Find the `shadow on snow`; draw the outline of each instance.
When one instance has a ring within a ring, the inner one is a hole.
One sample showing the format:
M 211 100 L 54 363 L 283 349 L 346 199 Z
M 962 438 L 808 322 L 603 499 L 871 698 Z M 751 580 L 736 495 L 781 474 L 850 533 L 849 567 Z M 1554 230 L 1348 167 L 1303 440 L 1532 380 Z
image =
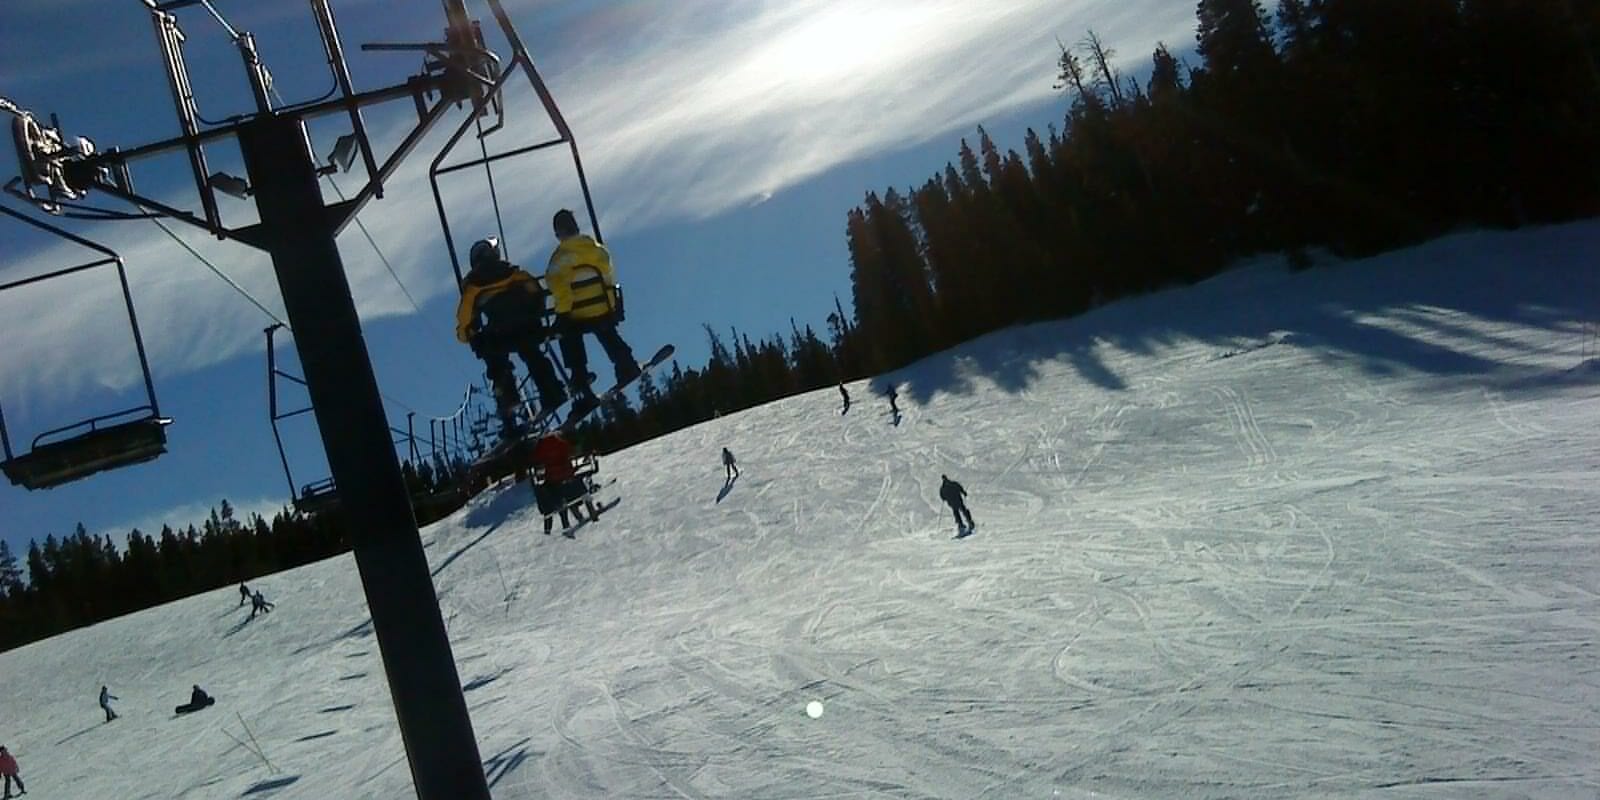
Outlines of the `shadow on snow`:
M 1069 319 L 1014 326 L 960 345 L 960 358 L 928 358 L 874 380 L 874 386 L 890 380 L 916 402 L 926 402 L 937 393 L 970 394 L 972 377 L 983 375 L 1003 391 L 1018 394 L 1038 382 L 1042 362 L 1069 364 L 1085 381 L 1112 392 L 1129 389 L 1128 376 L 1118 374 L 1102 356 L 1102 347 L 1148 356 L 1168 347 L 1202 341 L 1232 356 L 1286 340 L 1328 362 L 1353 363 L 1373 376 L 1412 371 L 1441 377 L 1478 378 L 1505 367 L 1504 360 L 1480 357 L 1461 348 L 1465 344 L 1484 344 L 1531 353 L 1529 345 L 1503 340 L 1452 321 L 1463 317 L 1492 322 L 1514 322 L 1560 335 L 1580 335 L 1579 321 L 1596 316 L 1600 277 L 1589 274 L 1584 253 L 1600 248 L 1600 221 L 1524 230 L 1467 232 L 1366 259 L 1328 264 L 1298 273 L 1289 272 L 1278 257 L 1265 258 L 1190 286 L 1120 300 Z M 1371 314 L 1400 319 L 1419 332 L 1414 335 L 1363 321 Z M 1571 378 L 1545 376 L 1534 379 L 1554 382 Z M 1159 306 L 1161 318 L 1149 316 Z

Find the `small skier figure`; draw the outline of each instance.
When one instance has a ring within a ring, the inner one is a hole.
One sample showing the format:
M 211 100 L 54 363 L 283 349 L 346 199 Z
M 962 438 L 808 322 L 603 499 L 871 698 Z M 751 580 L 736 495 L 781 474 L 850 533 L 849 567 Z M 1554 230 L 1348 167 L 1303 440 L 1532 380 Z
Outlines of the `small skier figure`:
M 569 414 L 575 420 L 599 404 L 592 387 L 593 377 L 589 370 L 583 334 L 592 333 L 614 366 L 616 385 L 623 385 L 639 376 L 641 369 L 628 345 L 621 337 L 616 327 L 623 319 L 614 271 L 608 249 L 581 231 L 572 211 L 563 209 L 553 217 L 553 230 L 559 242 L 551 256 L 545 276 L 553 301 L 562 358 L 579 393 Z
M 838 385 L 838 389 L 841 395 L 843 403 L 841 413 L 842 415 L 848 412 L 851 402 L 850 396 L 841 380 Z
M 20 794 L 27 794 L 25 787 L 19 773 L 19 767 L 13 755 L 4 746 L 0 746 L 0 776 L 3 776 L 4 784 L 4 798 L 11 798 L 11 784 L 15 783 Z
M 737 466 L 735 457 L 729 449 L 725 447 L 722 450 L 722 461 L 725 467 L 726 475 L 726 480 L 730 482 L 737 478 L 740 474 Z
M 884 393 L 890 404 L 892 413 L 895 417 L 899 417 L 901 412 L 897 405 L 898 394 L 893 384 L 886 385 Z
M 118 716 L 111 707 L 110 702 L 120 699 L 109 693 L 108 687 L 103 685 L 99 694 L 99 704 L 106 714 L 106 722 L 114 720 Z
M 544 534 L 552 533 L 553 515 L 559 514 L 567 538 L 575 538 L 570 526 L 569 510 L 582 523 L 586 518 L 576 505 L 581 499 L 591 521 L 597 519 L 599 514 L 582 479 L 577 477 L 572 459 L 572 446 L 556 431 L 541 438 L 534 448 L 533 459 L 541 468 L 542 476 L 534 485 L 536 502 L 543 517 Z
M 958 482 L 951 480 L 945 475 L 941 475 L 942 481 L 939 492 L 940 498 L 950 506 L 958 526 L 958 532 L 964 532 L 975 527 L 972 516 L 965 504 L 964 499 L 966 492 L 963 486 Z M 965 524 L 962 523 L 965 515 Z
M 541 349 L 545 337 L 546 291 L 534 276 L 503 259 L 497 238 L 491 237 L 476 242 L 469 251 L 470 271 L 463 282 L 457 312 L 456 334 L 459 341 L 469 344 L 474 352 L 485 364 L 504 431 L 513 436 L 521 429 L 521 399 L 510 355 L 517 354 L 527 367 L 539 394 L 541 415 L 551 413 L 568 399 L 559 377 Z
M 252 610 L 249 619 L 252 619 L 259 613 L 265 614 L 270 612 L 275 604 L 267 601 L 259 589 L 252 594 Z
M 240 601 L 238 607 L 243 607 L 245 603 L 250 601 L 251 597 L 251 593 L 245 583 L 241 582 L 239 586 Z

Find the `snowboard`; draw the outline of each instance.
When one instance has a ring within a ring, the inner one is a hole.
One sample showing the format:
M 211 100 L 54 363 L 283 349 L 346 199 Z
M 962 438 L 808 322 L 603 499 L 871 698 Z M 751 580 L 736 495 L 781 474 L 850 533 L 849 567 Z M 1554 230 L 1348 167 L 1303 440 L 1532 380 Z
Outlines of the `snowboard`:
M 640 364 L 640 372 L 627 382 L 617 384 L 596 397 L 596 401 L 586 407 L 581 404 L 581 400 L 575 399 L 570 411 L 559 427 L 564 432 L 570 432 L 575 425 L 601 406 L 613 402 L 621 396 L 624 391 L 646 373 L 672 357 L 675 351 L 674 344 L 663 345 L 648 361 Z

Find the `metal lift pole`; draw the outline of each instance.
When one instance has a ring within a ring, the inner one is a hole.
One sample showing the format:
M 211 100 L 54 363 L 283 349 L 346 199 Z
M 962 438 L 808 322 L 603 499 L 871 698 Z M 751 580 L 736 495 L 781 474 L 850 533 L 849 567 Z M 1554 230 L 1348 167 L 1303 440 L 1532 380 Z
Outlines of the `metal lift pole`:
M 335 222 L 325 208 L 303 120 L 264 112 L 239 129 L 239 142 L 258 208 L 261 237 L 268 246 L 290 322 L 294 328 L 305 379 L 334 478 L 347 508 L 362 509 L 368 517 L 349 529 L 352 543 L 419 800 L 486 800 L 490 797 L 480 756 L 406 488 L 335 237 Z

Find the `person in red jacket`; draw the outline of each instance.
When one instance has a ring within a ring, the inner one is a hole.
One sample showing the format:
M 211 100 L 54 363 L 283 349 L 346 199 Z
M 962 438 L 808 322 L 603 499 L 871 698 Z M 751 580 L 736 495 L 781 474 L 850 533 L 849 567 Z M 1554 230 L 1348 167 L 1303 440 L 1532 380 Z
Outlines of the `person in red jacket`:
M 3 776 L 4 784 L 4 798 L 12 797 L 11 786 L 14 781 L 20 794 L 27 794 L 26 789 L 20 777 L 17 762 L 4 746 L 0 746 L 0 776 Z
M 586 519 L 575 506 L 581 499 L 591 519 L 598 517 L 597 510 L 588 496 L 588 492 L 583 480 L 577 477 L 573 459 L 573 448 L 561 435 L 558 430 L 541 437 L 535 446 L 532 457 L 541 474 L 534 485 L 535 497 L 540 511 L 544 516 L 544 533 L 548 535 L 552 532 L 553 515 L 559 513 L 564 528 L 570 528 L 569 508 L 581 523 Z M 572 532 L 568 529 L 567 536 L 572 538 Z

